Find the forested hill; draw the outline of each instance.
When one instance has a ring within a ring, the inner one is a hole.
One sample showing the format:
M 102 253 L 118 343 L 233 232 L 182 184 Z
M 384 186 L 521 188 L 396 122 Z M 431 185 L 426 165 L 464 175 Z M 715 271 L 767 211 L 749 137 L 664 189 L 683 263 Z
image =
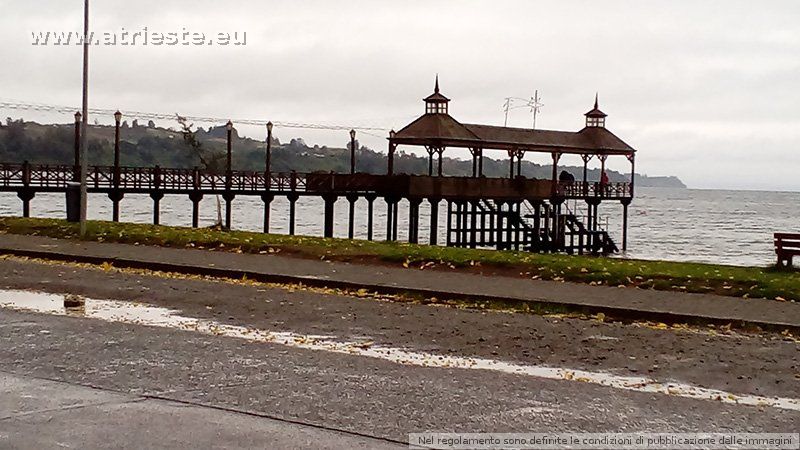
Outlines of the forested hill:
M 34 164 L 72 164 L 74 151 L 73 125 L 43 125 L 33 122 L 8 119 L 0 125 L 0 163 L 18 163 L 26 160 Z M 185 142 L 181 130 L 158 128 L 152 122 L 144 124 L 123 122 L 121 133 L 121 165 L 126 166 L 155 166 L 182 168 L 203 167 L 197 155 Z M 296 170 L 300 172 L 329 171 L 344 173 L 349 172 L 349 151 L 345 148 L 309 146 L 301 139 L 292 139 L 288 144 L 273 139 L 272 171 Z M 243 170 L 263 170 L 265 142 L 241 137 L 233 130 L 233 168 Z M 89 134 L 89 165 L 113 165 L 114 126 L 92 125 Z M 357 171 L 380 174 L 386 171 L 386 155 L 361 146 L 357 150 Z M 195 134 L 207 154 L 224 153 L 226 130 L 222 127 L 197 130 Z M 395 173 L 427 174 L 427 158 L 400 151 L 395 158 Z M 636 174 L 637 186 L 650 186 L 686 188 L 677 177 L 652 177 Z M 471 174 L 471 161 L 444 157 L 444 174 L 454 176 Z M 491 159 L 488 155 L 484 161 L 484 174 L 490 177 L 502 177 L 508 175 L 508 159 Z M 523 161 L 522 174 L 527 177 L 549 179 L 552 173 L 552 166 Z M 629 174 L 607 171 L 611 181 L 627 181 Z M 561 167 L 570 172 L 578 179 L 582 179 L 582 167 Z M 599 180 L 599 169 L 589 170 L 589 179 Z

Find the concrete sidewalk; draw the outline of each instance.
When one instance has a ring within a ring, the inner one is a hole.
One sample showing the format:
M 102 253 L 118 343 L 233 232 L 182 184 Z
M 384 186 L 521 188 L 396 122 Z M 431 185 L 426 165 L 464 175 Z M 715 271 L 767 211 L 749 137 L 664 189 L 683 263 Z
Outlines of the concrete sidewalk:
M 306 448 L 349 449 L 403 448 L 401 444 L 359 435 L 278 420 L 224 409 L 86 387 L 74 384 L 0 372 L 0 447 L 5 448 L 227 448 L 247 449 L 262 448 L 302 449 Z
M 235 278 L 246 276 L 250 279 L 272 282 L 294 283 L 335 288 L 367 289 L 387 294 L 408 293 L 440 298 L 485 300 L 522 301 L 547 306 L 557 306 L 588 313 L 603 313 L 615 317 L 680 322 L 698 320 L 721 324 L 732 322 L 761 326 L 766 328 L 800 330 L 800 304 L 763 299 L 745 299 L 712 295 L 609 287 L 505 277 L 491 277 L 471 274 L 310 260 L 276 255 L 239 254 L 215 251 L 75 241 L 32 236 L 0 234 L 0 253 L 57 260 L 96 263 L 109 262 L 118 267 L 128 267 Z

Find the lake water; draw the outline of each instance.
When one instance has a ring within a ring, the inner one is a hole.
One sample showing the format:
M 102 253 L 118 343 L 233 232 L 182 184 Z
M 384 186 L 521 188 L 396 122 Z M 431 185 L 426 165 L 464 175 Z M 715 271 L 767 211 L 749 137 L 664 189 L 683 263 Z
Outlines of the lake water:
M 800 232 L 800 193 L 648 188 L 638 188 L 629 212 L 629 239 L 627 257 L 645 259 L 706 262 L 736 265 L 767 265 L 775 261 L 772 239 L 773 232 Z M 236 197 L 233 206 L 233 228 L 256 231 L 262 230 L 263 204 L 259 197 Z M 322 236 L 322 201 L 317 198 L 301 198 L 297 203 L 296 234 Z M 161 201 L 161 224 L 191 226 L 191 203 L 187 196 L 167 196 Z M 152 202 L 147 195 L 126 195 L 121 204 L 121 221 L 147 223 L 152 222 Z M 65 217 L 64 194 L 38 194 L 31 204 L 31 214 L 35 217 Z M 607 217 L 609 232 L 617 243 L 621 241 L 621 207 L 619 203 L 607 202 L 600 205 L 600 215 Z M 288 201 L 277 196 L 271 209 L 271 232 L 288 233 Z M 111 220 L 111 203 L 104 194 L 92 194 L 89 199 L 89 219 Z M 342 198 L 335 205 L 335 236 L 347 237 L 348 202 Z M 0 193 L 0 216 L 21 215 L 21 203 L 14 193 Z M 385 239 L 386 204 L 380 199 L 375 201 L 375 239 Z M 207 195 L 201 203 L 201 226 L 212 225 L 216 219 L 215 197 Z M 357 201 L 355 229 L 357 238 L 366 238 L 366 200 Z M 424 201 L 421 208 L 419 242 L 428 242 L 429 205 Z M 408 203 L 400 202 L 398 239 L 407 239 Z M 440 242 L 445 242 L 446 205 L 443 201 L 440 207 Z M 578 212 L 585 211 L 585 205 L 577 203 Z

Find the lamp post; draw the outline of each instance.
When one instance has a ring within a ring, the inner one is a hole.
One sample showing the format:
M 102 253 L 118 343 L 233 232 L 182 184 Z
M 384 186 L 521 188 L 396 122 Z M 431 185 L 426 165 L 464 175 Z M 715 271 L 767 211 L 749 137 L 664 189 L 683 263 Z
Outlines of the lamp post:
M 86 233 L 87 205 L 87 187 L 86 178 L 88 170 L 87 152 L 88 140 L 87 132 L 88 126 L 88 90 L 89 68 L 89 0 L 85 0 L 84 5 L 84 23 L 83 66 L 82 107 L 82 113 L 80 151 L 80 236 L 84 237 Z
M 227 147 L 226 170 L 226 175 L 229 179 L 232 171 L 232 137 L 233 123 L 229 120 L 226 125 L 227 133 Z
M 355 173 L 355 145 L 356 131 L 352 128 L 350 132 L 351 141 L 350 150 L 351 150 L 350 173 L 353 174 Z
M 394 141 L 396 136 L 396 132 L 392 129 L 389 134 L 389 142 L 390 140 L 388 158 L 387 175 L 393 175 L 394 152 L 396 147 Z
M 118 111 L 114 113 L 115 125 L 115 142 L 114 153 L 115 181 L 115 185 L 119 183 L 119 179 L 120 157 L 120 125 L 122 117 L 122 113 Z
M 119 190 L 120 180 L 120 124 L 122 117 L 122 113 L 118 111 L 114 113 L 115 125 L 115 133 L 113 179 L 113 190 L 109 195 L 112 201 L 112 219 L 115 223 L 119 221 L 119 203 L 122 198 L 122 194 Z
M 271 158 L 271 144 L 272 138 L 273 124 L 271 121 L 266 124 L 267 132 L 266 154 L 265 159 L 265 163 L 266 185 L 268 189 L 270 186 Z
M 74 116 L 75 120 L 74 141 L 74 154 L 73 177 L 73 181 L 78 182 L 80 177 L 80 154 L 81 130 L 82 116 L 81 112 L 76 112 Z

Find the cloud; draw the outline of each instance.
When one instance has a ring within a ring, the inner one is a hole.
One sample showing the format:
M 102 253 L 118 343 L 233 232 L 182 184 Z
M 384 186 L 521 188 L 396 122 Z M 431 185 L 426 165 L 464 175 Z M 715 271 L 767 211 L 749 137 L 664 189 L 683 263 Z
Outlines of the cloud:
M 542 128 L 578 130 L 597 90 L 602 107 L 609 115 L 609 128 L 640 150 L 636 168 L 653 175 L 676 174 L 694 186 L 715 187 L 767 186 L 776 189 L 800 189 L 789 167 L 797 163 L 800 93 L 797 82 L 800 71 L 800 2 L 775 1 L 764 4 L 743 1 L 593 2 L 430 0 L 390 1 L 205 1 L 181 2 L 108 0 L 93 3 L 94 30 L 138 29 L 248 32 L 245 47 L 98 47 L 92 49 L 92 106 L 212 116 L 369 125 L 399 128 L 422 112 L 421 98 L 431 92 L 433 75 L 439 72 L 455 118 L 467 122 L 502 123 L 504 96 L 529 97 L 537 88 L 546 103 L 538 122 Z M 79 2 L 41 0 L 34 2 L 2 1 L 0 56 L 9 70 L 0 71 L 4 97 L 52 103 L 78 104 L 80 93 L 80 47 L 31 47 L 31 31 L 80 31 L 82 16 Z M 310 142 L 339 146 L 348 139 L 340 133 L 278 130 L 285 140 L 300 135 Z M 515 110 L 509 119 L 515 126 L 529 126 L 529 112 Z M 379 149 L 386 148 L 384 139 L 364 134 L 361 142 Z M 263 129 L 243 127 L 243 131 L 262 138 Z

